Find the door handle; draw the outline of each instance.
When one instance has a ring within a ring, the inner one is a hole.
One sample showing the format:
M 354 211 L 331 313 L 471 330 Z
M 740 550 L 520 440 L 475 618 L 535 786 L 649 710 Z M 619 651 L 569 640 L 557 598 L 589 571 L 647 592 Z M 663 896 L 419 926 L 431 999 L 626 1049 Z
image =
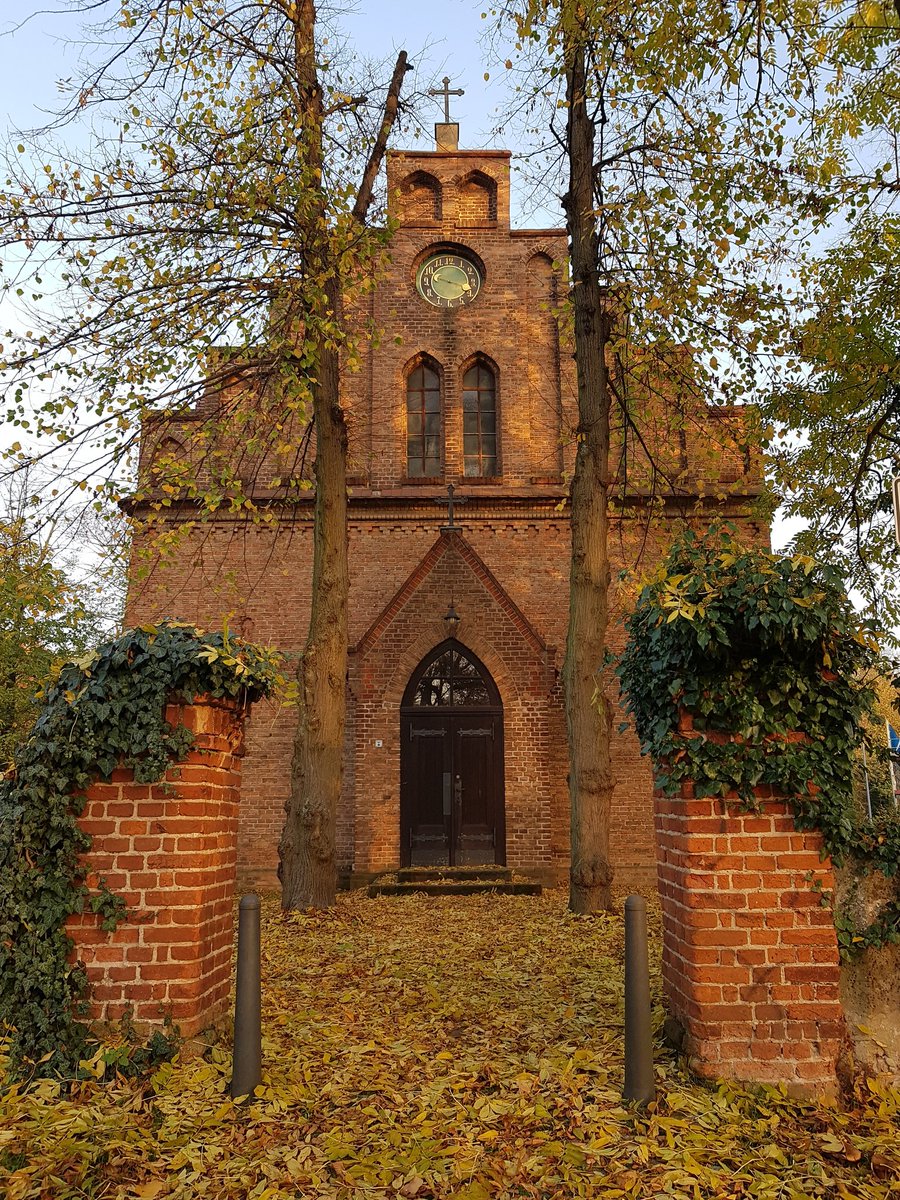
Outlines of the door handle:
M 454 800 L 457 808 L 461 808 L 462 800 L 462 782 L 461 777 L 458 773 L 455 778 L 454 787 Z

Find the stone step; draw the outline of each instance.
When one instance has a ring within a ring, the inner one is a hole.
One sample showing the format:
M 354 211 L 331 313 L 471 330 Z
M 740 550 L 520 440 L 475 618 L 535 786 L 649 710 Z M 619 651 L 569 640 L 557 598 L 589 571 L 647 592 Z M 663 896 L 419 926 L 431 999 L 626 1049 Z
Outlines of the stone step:
M 512 868 L 500 866 L 445 867 L 424 867 L 402 868 L 395 873 L 396 882 L 463 881 L 483 880 L 488 881 L 504 881 L 508 882 L 512 880 Z
M 481 894 L 506 895 L 541 895 L 542 887 L 540 883 L 529 881 L 493 880 L 452 880 L 446 879 L 442 881 L 393 881 L 375 882 L 368 887 L 369 897 L 412 895 L 443 896 L 459 896 Z

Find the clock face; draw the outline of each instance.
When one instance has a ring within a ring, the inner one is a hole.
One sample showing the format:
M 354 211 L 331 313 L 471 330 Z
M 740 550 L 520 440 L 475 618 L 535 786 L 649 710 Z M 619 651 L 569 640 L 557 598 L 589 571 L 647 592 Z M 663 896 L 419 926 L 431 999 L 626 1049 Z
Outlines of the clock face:
M 428 257 L 419 269 L 416 282 L 419 293 L 426 301 L 436 307 L 447 309 L 459 307 L 473 300 L 479 292 L 482 282 L 479 270 L 466 258 L 456 253 L 439 253 Z

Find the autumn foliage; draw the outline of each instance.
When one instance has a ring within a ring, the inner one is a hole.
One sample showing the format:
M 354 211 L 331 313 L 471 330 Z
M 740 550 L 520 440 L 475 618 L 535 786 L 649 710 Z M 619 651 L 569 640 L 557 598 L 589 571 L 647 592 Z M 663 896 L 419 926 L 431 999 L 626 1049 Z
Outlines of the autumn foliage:
M 124 1079 L 121 1046 L 101 1049 L 73 1084 L 44 1080 L 6 1091 L 0 1100 L 0 1182 L 8 1199 L 114 1197 L 150 1200 L 293 1200 L 297 1198 L 459 1200 L 678 1197 L 694 1200 L 798 1200 L 833 1196 L 881 1200 L 900 1184 L 900 1092 L 873 1082 L 843 1109 L 836 1103 L 797 1102 L 775 1089 L 711 1088 L 691 1080 L 657 1041 L 658 1100 L 643 1113 L 621 1103 L 623 1064 L 623 927 L 619 914 L 580 919 L 566 911 L 563 896 L 366 899 L 356 892 L 323 917 L 280 913 L 275 897 L 264 902 L 264 1087 L 252 1106 L 236 1106 L 227 1096 L 231 1060 L 225 1044 L 159 1066 L 151 1078 Z M 654 964 L 655 1026 L 661 1025 L 657 969 Z

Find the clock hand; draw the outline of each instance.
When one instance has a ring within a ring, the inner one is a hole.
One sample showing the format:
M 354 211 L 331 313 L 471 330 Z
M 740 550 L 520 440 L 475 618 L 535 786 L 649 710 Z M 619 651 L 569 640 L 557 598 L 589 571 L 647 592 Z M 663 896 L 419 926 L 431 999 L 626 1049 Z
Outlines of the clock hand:
M 471 290 L 471 285 L 466 274 L 460 269 L 452 266 L 438 268 L 434 273 L 432 279 L 441 282 L 446 283 L 464 290 Z
M 441 298 L 449 300 L 457 299 L 464 294 L 464 289 L 467 282 L 464 273 L 452 266 L 440 267 L 435 270 L 431 278 L 431 286 Z

